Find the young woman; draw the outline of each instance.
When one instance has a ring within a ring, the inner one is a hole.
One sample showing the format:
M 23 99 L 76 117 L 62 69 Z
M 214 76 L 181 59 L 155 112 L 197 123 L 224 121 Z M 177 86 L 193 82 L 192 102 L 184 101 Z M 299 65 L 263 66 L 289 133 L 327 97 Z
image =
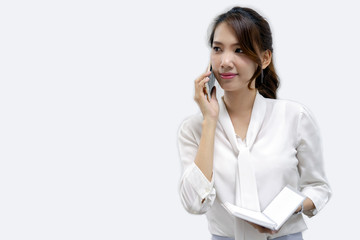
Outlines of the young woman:
M 222 99 L 217 101 L 215 88 L 211 94 L 211 98 L 207 100 L 204 91 L 205 85 L 209 80 L 210 72 L 206 72 L 195 80 L 195 100 L 202 112 L 185 120 L 179 130 L 178 140 L 180 156 L 183 168 L 179 191 L 182 203 L 187 211 L 194 214 L 206 214 L 213 240 L 223 239 L 249 240 L 266 239 L 302 239 L 302 232 L 307 228 L 302 214 L 312 217 L 320 211 L 330 198 L 331 192 L 324 171 L 322 152 L 319 131 L 311 112 L 303 105 L 290 101 L 276 99 L 276 93 L 279 83 L 272 60 L 273 49 L 270 27 L 266 20 L 255 11 L 248 8 L 235 7 L 229 11 L 216 17 L 209 40 L 211 48 L 211 63 L 214 74 L 224 92 Z M 303 193 L 307 198 L 280 230 L 276 232 L 231 216 L 221 204 L 227 202 L 257 211 L 262 211 L 287 184 Z

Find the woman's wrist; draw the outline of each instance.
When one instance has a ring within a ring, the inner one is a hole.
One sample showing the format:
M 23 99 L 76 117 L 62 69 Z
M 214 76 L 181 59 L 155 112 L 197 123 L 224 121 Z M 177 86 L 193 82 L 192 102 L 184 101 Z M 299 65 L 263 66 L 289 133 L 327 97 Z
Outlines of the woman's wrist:
M 304 207 L 304 203 L 302 203 L 295 212 L 294 214 L 297 214 L 295 215 L 303 213 Z
M 202 125 L 203 129 L 210 129 L 215 130 L 216 128 L 217 123 L 217 119 L 205 118 L 203 121 Z
M 297 210 L 296 209 L 295 214 L 303 213 L 304 211 L 307 212 L 305 211 L 310 211 L 316 208 L 315 207 L 315 206 L 313 202 L 310 198 L 306 198 L 304 202 L 303 202 L 301 206 L 299 206 Z

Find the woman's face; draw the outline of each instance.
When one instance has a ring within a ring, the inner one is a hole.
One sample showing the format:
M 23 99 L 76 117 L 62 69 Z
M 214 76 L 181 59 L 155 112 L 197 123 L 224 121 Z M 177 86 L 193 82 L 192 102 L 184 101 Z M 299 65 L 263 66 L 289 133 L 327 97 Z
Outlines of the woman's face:
M 211 52 L 211 62 L 214 73 L 221 87 L 226 91 L 238 91 L 242 89 L 248 89 L 247 86 L 249 81 L 253 75 L 258 65 L 253 61 L 246 55 L 242 51 L 239 44 L 236 36 L 233 30 L 227 23 L 223 22 L 218 25 L 215 31 L 214 35 L 214 39 Z M 255 81 L 251 82 L 254 88 Z

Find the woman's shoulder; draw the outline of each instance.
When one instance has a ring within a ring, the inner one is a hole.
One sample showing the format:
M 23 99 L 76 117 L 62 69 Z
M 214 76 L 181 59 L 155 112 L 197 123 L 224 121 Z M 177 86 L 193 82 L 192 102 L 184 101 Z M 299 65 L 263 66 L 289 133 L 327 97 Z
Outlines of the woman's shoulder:
M 266 103 L 267 101 L 267 106 L 274 110 L 282 110 L 287 112 L 291 112 L 295 114 L 300 114 L 306 112 L 310 111 L 309 110 L 305 105 L 299 102 L 293 100 L 285 99 L 273 99 L 265 98 Z
M 187 131 L 196 132 L 201 131 L 203 119 L 203 116 L 200 111 L 199 113 L 191 115 L 185 118 L 180 125 L 179 131 Z
M 294 124 L 296 124 L 302 119 L 311 119 L 311 121 L 316 122 L 316 118 L 312 111 L 305 105 L 299 102 L 293 100 L 285 99 L 271 99 L 265 98 L 266 104 L 266 111 L 268 116 L 274 119 L 280 118 L 284 118 L 287 120 L 285 121 L 294 122 Z

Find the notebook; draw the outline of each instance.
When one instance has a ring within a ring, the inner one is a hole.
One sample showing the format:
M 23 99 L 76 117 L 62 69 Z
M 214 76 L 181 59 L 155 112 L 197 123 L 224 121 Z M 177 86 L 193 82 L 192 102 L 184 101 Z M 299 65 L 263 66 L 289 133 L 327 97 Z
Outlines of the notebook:
M 262 226 L 277 231 L 289 218 L 303 202 L 306 197 L 295 189 L 288 185 L 289 186 L 284 187 L 281 191 L 262 212 L 254 211 L 237 206 L 234 205 L 228 202 L 222 204 L 227 211 L 234 216 L 242 219 Z

